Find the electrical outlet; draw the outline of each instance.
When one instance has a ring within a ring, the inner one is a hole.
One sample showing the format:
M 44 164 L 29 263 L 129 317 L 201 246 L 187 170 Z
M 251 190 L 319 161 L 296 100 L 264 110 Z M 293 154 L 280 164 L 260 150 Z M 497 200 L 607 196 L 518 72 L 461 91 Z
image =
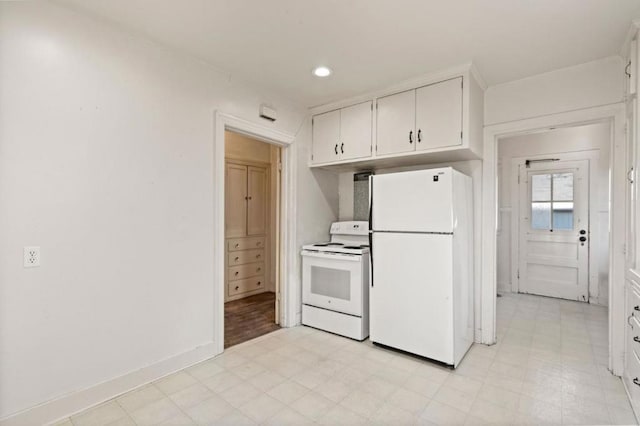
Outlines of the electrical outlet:
M 40 267 L 40 246 L 25 246 L 24 249 L 24 268 Z

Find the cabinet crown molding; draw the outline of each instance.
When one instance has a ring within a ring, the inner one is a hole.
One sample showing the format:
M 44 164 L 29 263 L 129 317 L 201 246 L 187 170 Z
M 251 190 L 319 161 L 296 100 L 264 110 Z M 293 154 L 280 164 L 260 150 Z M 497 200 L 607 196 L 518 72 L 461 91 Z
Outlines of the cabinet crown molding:
M 461 65 L 420 75 L 414 78 L 405 80 L 378 90 L 375 90 L 348 98 L 316 106 L 310 107 L 309 110 L 311 115 L 315 115 L 349 106 L 369 101 L 374 101 L 378 98 L 404 91 L 435 83 L 449 79 L 470 74 L 474 77 L 483 90 L 486 90 L 486 83 L 473 63 L 469 62 Z

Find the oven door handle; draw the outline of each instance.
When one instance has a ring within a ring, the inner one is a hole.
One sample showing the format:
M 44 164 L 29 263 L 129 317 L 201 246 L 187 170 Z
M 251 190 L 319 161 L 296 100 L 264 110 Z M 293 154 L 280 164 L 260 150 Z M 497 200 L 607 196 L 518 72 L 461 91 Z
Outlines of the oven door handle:
M 304 257 L 311 257 L 331 260 L 336 261 L 340 261 L 361 262 L 361 255 L 357 255 L 344 253 L 338 254 L 332 254 L 318 251 L 304 250 L 300 253 Z

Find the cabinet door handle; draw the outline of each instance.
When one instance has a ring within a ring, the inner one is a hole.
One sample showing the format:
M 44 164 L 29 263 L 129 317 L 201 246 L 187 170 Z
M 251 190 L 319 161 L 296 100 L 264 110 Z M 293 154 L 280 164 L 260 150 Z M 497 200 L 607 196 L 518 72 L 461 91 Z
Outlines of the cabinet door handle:
M 239 275 L 239 271 L 236 271 L 234 275 L 237 276 Z
M 341 153 L 344 154 L 344 143 L 341 143 Z
M 259 259 L 261 256 L 262 255 L 258 254 L 256 255 L 256 259 Z
M 413 131 L 410 131 L 409 134 L 409 143 L 412 144 L 413 142 Z
M 262 243 L 258 241 L 256 244 L 256 246 L 260 246 L 261 244 Z
M 239 259 L 239 257 L 235 257 L 235 260 L 233 261 L 237 262 Z
M 633 383 L 639 386 L 640 386 L 640 381 L 637 377 L 633 379 Z
M 236 286 L 235 289 L 236 291 L 239 290 L 239 286 Z
M 336 144 L 334 148 L 334 151 L 337 156 L 338 154 L 338 144 Z
M 260 286 L 261 285 L 261 281 L 258 281 L 257 284 L 257 286 Z
M 636 342 L 640 343 L 640 337 L 636 336 L 634 336 L 633 340 Z
M 236 243 L 235 246 L 235 248 L 238 248 L 239 247 L 239 243 Z
M 640 307 L 639 305 L 635 305 L 637 306 L 634 306 L 634 310 L 636 311 L 640 311 Z
M 417 140 L 419 144 L 421 141 L 421 129 L 419 129 L 417 135 Z
M 256 270 L 256 272 L 260 272 L 261 270 L 261 269 L 259 266 Z

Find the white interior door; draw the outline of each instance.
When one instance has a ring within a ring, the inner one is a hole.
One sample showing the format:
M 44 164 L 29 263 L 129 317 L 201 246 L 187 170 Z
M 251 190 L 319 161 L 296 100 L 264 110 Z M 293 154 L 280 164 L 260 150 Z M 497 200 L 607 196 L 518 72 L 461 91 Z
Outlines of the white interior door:
M 589 302 L 588 284 L 589 230 L 589 160 L 530 163 L 529 167 L 520 164 L 519 189 L 520 194 L 519 215 L 519 253 L 518 286 L 519 292 Z
M 249 166 L 247 169 L 247 192 L 248 196 L 247 207 L 247 236 L 260 235 L 265 235 L 266 231 L 267 201 L 267 175 L 266 168 Z
M 246 236 L 247 215 L 247 167 L 240 165 L 228 163 L 226 166 L 226 175 L 225 180 L 226 184 L 225 195 L 225 234 L 227 238 L 234 237 L 242 237 Z

